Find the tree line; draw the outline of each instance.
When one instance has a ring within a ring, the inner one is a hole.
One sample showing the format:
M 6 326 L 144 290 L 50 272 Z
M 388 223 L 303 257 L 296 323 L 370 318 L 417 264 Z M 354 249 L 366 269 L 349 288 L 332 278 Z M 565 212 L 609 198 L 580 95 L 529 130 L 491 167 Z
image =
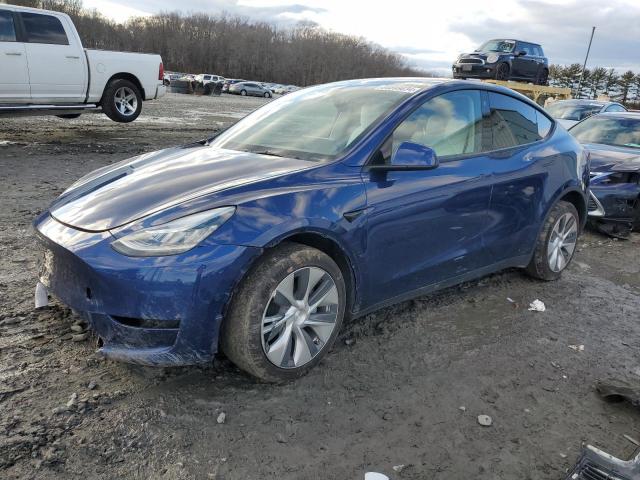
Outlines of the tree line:
M 425 76 L 424 72 L 410 68 L 404 57 L 360 38 L 328 31 L 308 23 L 289 28 L 281 28 L 274 24 L 251 21 L 245 18 L 223 14 L 211 15 L 204 13 L 181 14 L 177 12 L 161 13 L 147 17 L 130 18 L 124 25 L 108 19 L 96 11 L 83 8 L 82 0 L 12 0 L 11 3 L 67 13 L 73 19 L 85 47 L 89 48 L 158 53 L 162 56 L 166 70 L 190 73 L 210 73 L 232 78 L 240 78 L 304 86 L 352 78 L 399 76 Z
M 640 73 L 637 74 L 630 70 L 620 74 L 612 68 L 595 67 L 591 69 L 585 69 L 581 82 L 580 75 L 582 71 L 582 65 L 577 63 L 566 66 L 560 65 L 550 65 L 549 80 L 551 86 L 570 88 L 575 98 L 595 99 L 602 95 L 631 107 L 636 107 L 640 105 Z

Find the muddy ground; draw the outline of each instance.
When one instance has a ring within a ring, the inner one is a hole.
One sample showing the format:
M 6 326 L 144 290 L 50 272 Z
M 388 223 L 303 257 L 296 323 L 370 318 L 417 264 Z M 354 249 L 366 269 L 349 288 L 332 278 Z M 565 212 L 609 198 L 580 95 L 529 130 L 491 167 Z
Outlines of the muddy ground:
M 640 411 L 626 404 L 605 404 L 594 391 L 595 380 L 612 377 L 640 384 L 640 234 L 627 241 L 614 241 L 592 232 L 582 237 L 576 259 L 560 281 L 541 284 L 513 270 L 386 309 L 345 325 L 341 338 L 328 358 L 305 378 L 284 386 L 259 385 L 222 358 L 211 366 L 174 369 L 148 369 L 106 361 L 97 356 L 93 339 L 75 343 L 70 338 L 74 317 L 60 303 L 35 312 L 33 299 L 38 253 L 30 225 L 33 218 L 78 177 L 91 170 L 142 152 L 206 137 L 212 129 L 241 117 L 265 101 L 238 97 L 204 98 L 170 95 L 160 102 L 145 104 L 143 116 L 131 125 L 114 124 L 101 115 L 86 115 L 77 120 L 38 117 L 0 120 L 0 478 L 302 479 L 362 479 L 366 471 L 382 472 L 394 479 L 562 479 L 586 441 L 624 458 L 636 448 L 626 437 L 640 439 Z M 542 313 L 526 310 L 532 300 L 541 299 L 548 309 Z M 491 415 L 494 425 L 485 428 L 476 422 L 479 414 Z M 584 351 L 574 351 L 568 345 L 584 345 Z M 224 424 L 216 421 L 222 411 L 227 415 Z

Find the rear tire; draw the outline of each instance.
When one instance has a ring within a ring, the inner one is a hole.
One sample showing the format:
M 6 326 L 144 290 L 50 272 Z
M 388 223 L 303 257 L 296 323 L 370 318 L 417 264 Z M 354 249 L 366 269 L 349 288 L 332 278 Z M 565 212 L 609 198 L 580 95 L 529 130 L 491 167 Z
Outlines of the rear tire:
M 319 250 L 296 243 L 286 243 L 275 248 L 260 259 L 236 289 L 221 328 L 220 345 L 222 352 L 237 366 L 260 380 L 267 382 L 281 382 L 299 378 L 320 362 L 331 348 L 338 334 L 344 317 L 346 301 L 346 289 L 341 270 L 329 256 Z M 281 294 L 289 284 L 291 295 Z M 321 306 L 312 307 L 321 296 Z M 288 301 L 287 297 L 295 297 L 294 302 Z M 314 321 L 317 327 L 304 322 Z M 278 351 L 284 352 L 278 358 Z
M 559 201 L 551 210 L 538 237 L 533 256 L 529 264 L 525 269 L 528 274 L 535 278 L 547 281 L 556 280 L 570 263 L 574 255 L 580 224 L 579 215 L 574 205 L 565 201 Z
M 103 112 L 112 120 L 121 123 L 126 123 L 134 121 L 140 114 L 142 107 L 142 96 L 138 87 L 131 81 L 124 79 L 115 79 L 110 82 L 105 89 L 101 102 Z
M 544 67 L 536 76 L 535 82 L 537 85 L 546 86 L 548 83 L 548 70 Z

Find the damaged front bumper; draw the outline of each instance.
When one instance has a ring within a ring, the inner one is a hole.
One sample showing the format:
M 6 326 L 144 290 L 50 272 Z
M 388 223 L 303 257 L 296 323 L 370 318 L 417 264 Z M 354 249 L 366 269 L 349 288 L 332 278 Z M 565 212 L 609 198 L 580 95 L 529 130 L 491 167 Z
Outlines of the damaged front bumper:
M 605 234 L 620 238 L 627 238 L 633 229 L 640 229 L 640 166 L 633 164 L 616 165 L 605 171 L 592 172 L 591 176 L 590 195 L 588 205 L 588 216 L 590 225 Z
M 261 250 L 257 248 L 209 243 L 180 255 L 161 257 L 127 257 L 110 248 L 114 239 L 109 232 L 86 232 L 67 227 L 45 213 L 33 223 L 44 250 L 44 258 L 39 279 L 53 295 L 86 318 L 99 337 L 101 345 L 99 351 L 108 358 L 147 365 L 166 366 L 195 364 L 211 361 L 217 350 L 219 329 L 224 309 L 236 283 Z

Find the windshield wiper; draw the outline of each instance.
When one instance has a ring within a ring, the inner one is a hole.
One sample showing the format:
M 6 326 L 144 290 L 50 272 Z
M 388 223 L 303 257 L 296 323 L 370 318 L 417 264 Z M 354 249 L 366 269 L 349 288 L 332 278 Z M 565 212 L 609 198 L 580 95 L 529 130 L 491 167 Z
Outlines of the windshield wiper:
M 250 150 L 250 153 L 253 153 L 263 155 L 272 156 L 282 158 L 287 158 L 299 160 L 304 160 L 301 157 L 292 155 L 285 155 L 277 153 L 271 150 L 265 149 L 263 150 Z
M 269 150 L 265 149 L 266 150 L 250 150 L 250 153 L 254 153 L 256 154 L 272 156 L 279 157 L 285 157 L 285 156 L 274 152 L 274 151 Z

